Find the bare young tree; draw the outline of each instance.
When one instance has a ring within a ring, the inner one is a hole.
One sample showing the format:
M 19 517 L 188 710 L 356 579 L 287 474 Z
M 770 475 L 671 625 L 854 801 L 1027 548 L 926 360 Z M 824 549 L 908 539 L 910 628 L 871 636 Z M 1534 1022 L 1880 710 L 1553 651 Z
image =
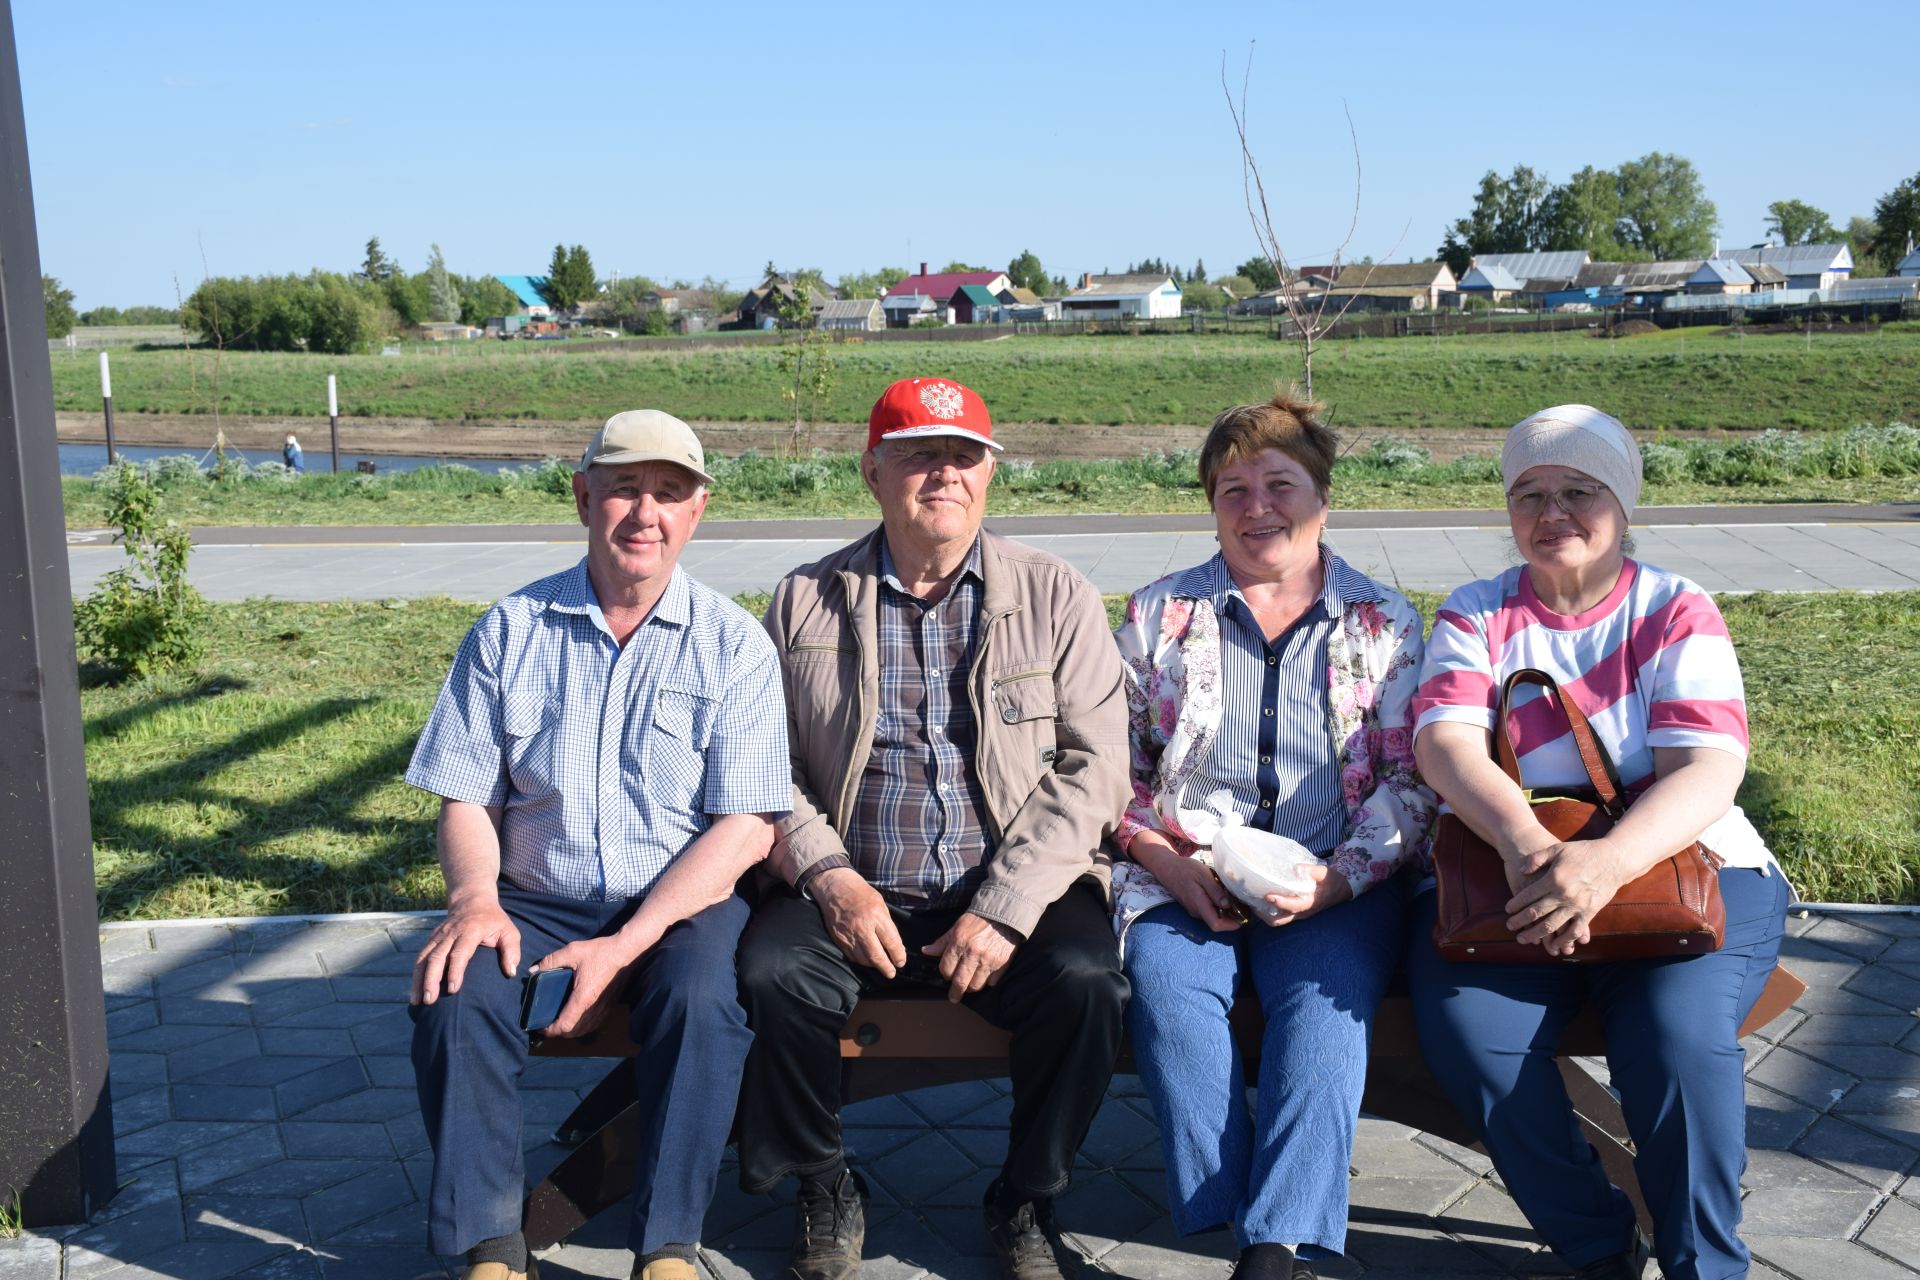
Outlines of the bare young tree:
M 1260 169 L 1249 144 L 1247 103 L 1253 57 L 1250 49 L 1237 100 L 1228 79 L 1225 53 L 1221 65 L 1221 87 L 1235 126 L 1241 154 L 1244 197 L 1247 211 L 1261 254 L 1274 269 L 1280 282 L 1278 300 L 1294 339 L 1299 343 L 1302 352 L 1304 393 L 1310 401 L 1313 397 L 1313 360 L 1316 344 L 1340 321 L 1355 299 L 1353 294 L 1335 306 L 1330 292 L 1322 289 L 1311 299 L 1304 297 L 1305 284 L 1291 264 L 1276 229 Z M 1354 156 L 1354 204 L 1348 232 L 1330 256 L 1333 272 L 1338 276 L 1342 259 L 1356 235 L 1361 204 L 1363 170 L 1357 136 L 1351 113 L 1343 101 Z M 1373 264 L 1369 260 L 1360 281 L 1362 288 L 1371 277 Z

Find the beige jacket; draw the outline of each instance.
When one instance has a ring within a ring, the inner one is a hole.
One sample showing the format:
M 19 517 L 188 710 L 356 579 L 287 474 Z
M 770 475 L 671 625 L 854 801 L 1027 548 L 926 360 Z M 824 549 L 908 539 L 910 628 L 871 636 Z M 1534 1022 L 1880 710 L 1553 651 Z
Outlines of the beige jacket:
M 982 532 L 982 625 L 970 681 L 970 699 L 979 729 L 976 763 L 995 848 L 969 910 L 1027 935 L 1047 907 L 1085 873 L 1109 882 L 1111 866 L 1103 845 L 1130 798 L 1126 700 L 1122 665 L 1098 593 L 1081 573 L 1049 554 Z M 877 619 L 880 530 L 822 560 L 796 570 L 778 585 L 764 621 L 782 660 L 794 787 L 793 811 L 779 826 L 770 867 L 791 885 L 820 860 L 847 852 L 842 839 L 873 741 L 879 698 Z

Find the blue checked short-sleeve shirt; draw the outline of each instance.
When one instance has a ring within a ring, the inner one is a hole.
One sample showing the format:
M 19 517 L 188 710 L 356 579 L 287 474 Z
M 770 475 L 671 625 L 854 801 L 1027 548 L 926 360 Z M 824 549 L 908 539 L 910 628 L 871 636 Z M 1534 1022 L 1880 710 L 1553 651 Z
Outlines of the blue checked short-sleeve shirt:
M 518 888 L 586 901 L 642 897 L 679 852 L 707 829 L 713 816 L 734 813 L 784 814 L 792 803 L 783 691 L 776 653 L 764 630 L 736 604 L 675 569 L 666 591 L 623 649 L 614 640 L 594 596 L 584 559 L 576 567 L 531 584 L 498 602 L 467 634 L 415 750 L 406 781 L 448 799 L 502 807 L 502 878 Z

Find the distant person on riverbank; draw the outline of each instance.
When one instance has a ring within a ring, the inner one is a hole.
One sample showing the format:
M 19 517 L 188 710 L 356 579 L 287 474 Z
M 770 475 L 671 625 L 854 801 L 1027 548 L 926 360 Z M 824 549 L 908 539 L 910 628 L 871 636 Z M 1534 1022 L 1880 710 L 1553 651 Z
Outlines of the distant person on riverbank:
M 695 582 L 676 565 L 707 504 L 703 447 L 683 421 L 643 409 L 609 418 L 571 478 L 578 516 L 589 536 L 580 564 L 514 592 L 483 616 L 466 636 L 414 754 L 407 781 L 441 797 L 438 851 L 448 890 L 448 914 L 421 951 L 412 977 L 413 1067 L 435 1163 L 428 1201 L 430 1247 L 467 1257 L 466 1280 L 525 1280 L 532 1271 L 521 1226 L 523 1110 L 517 1087 L 528 1057 L 520 958 L 537 958 L 532 971 L 572 970 L 571 992 L 544 1034 L 575 1037 L 593 1032 L 617 998 L 630 1001 L 638 1090 L 638 1152 L 628 1242 L 643 1280 L 697 1280 L 694 1254 L 726 1144 L 751 1036 L 737 996 L 734 956 L 749 910 L 734 884 L 766 854 L 792 799 L 779 661 L 767 634 L 731 600 Z
M 290 431 L 286 435 L 283 445 L 283 462 L 288 469 L 297 474 L 304 473 L 304 454 L 295 434 Z

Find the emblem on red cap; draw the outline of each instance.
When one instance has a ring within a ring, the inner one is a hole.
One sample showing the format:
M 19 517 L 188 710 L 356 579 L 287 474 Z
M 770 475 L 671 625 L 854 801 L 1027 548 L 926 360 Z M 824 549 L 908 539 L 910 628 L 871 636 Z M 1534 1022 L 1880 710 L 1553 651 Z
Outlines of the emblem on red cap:
M 958 388 L 943 382 L 933 382 L 919 390 L 919 400 L 926 409 L 937 418 L 949 420 L 959 417 L 963 410 L 963 400 Z

